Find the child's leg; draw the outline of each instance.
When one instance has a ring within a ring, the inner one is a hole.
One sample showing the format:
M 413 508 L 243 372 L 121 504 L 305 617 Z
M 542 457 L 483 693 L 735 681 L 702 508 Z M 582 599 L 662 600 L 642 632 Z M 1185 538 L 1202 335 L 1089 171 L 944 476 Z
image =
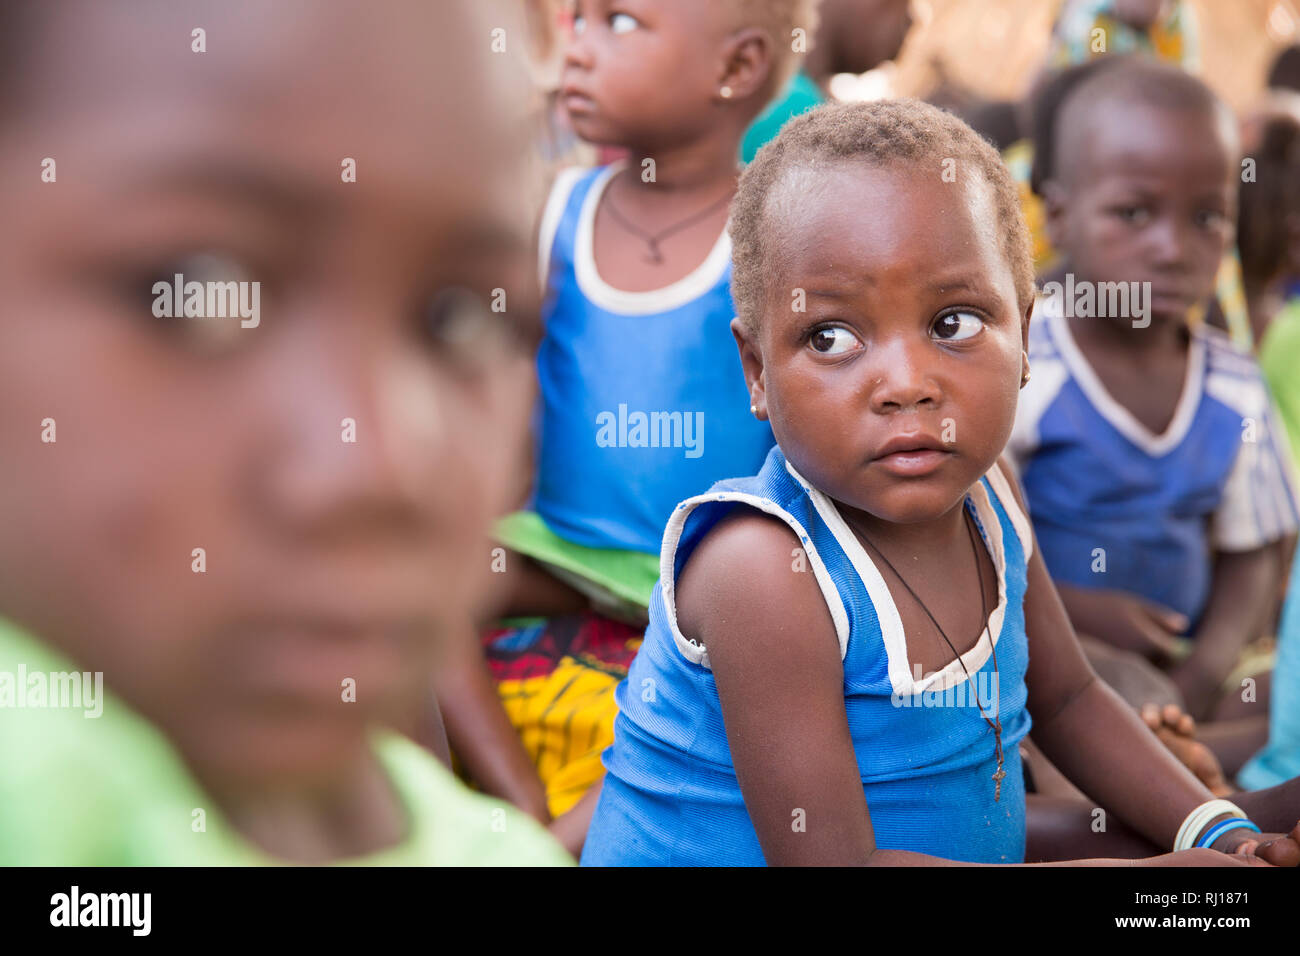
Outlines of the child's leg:
M 1267 714 L 1271 700 L 1273 679 L 1273 666 L 1276 656 L 1271 641 L 1262 641 L 1244 650 L 1239 665 L 1224 683 L 1221 695 L 1213 707 L 1209 719 L 1215 721 L 1233 721 Z M 1248 678 L 1251 684 L 1245 683 Z
M 1261 790 L 1240 792 L 1232 798 L 1264 832 L 1288 833 L 1300 818 L 1300 776 L 1278 785 Z
M 575 858 L 580 858 L 587 831 L 591 822 L 601 791 L 603 780 L 603 778 L 592 785 L 574 806 L 555 820 L 549 827 L 550 831 Z
M 1076 799 L 1029 794 L 1026 799 L 1026 862 L 1046 862 L 1093 858 L 1137 859 L 1157 855 L 1166 851 L 1130 829 L 1113 816 L 1084 799 Z
M 1159 706 L 1174 704 L 1182 708 L 1182 695 L 1172 681 L 1156 667 L 1138 654 L 1118 649 L 1087 635 L 1079 634 L 1079 642 L 1090 663 L 1099 676 L 1135 709 L 1153 703 Z
M 1029 778 L 1033 785 L 1033 793 L 1045 796 L 1064 798 L 1074 800 L 1087 800 L 1086 796 L 1076 787 L 1052 764 L 1028 736 L 1020 744 L 1021 755 Z
M 540 821 L 550 822 L 545 788 L 529 755 L 501 704 L 496 685 L 476 633 L 470 629 L 457 643 L 457 650 L 438 671 L 436 681 L 448 741 L 466 775 L 487 793 L 502 797 Z
M 1264 713 L 1258 713 L 1253 716 L 1235 720 L 1204 723 L 1198 726 L 1197 736 L 1214 754 L 1222 765 L 1224 772 L 1230 779 L 1235 778 L 1240 770 L 1267 741 L 1269 732 L 1269 717 Z
M 583 594 L 551 574 L 530 558 L 512 551 L 506 551 L 503 561 L 505 570 L 500 573 L 502 587 L 498 597 L 500 616 L 504 618 L 519 617 L 549 617 L 581 612 L 590 606 L 590 600 Z

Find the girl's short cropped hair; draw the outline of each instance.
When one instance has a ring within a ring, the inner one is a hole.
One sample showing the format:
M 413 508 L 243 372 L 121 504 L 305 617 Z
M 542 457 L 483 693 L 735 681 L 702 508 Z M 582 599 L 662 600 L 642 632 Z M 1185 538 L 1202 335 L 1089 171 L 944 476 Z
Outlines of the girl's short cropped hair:
M 1012 272 L 1019 310 L 1023 313 L 1034 299 L 1034 273 L 1028 238 L 1015 183 L 996 150 L 958 117 L 918 100 L 902 99 L 826 105 L 790 120 L 775 139 L 761 149 L 743 173 L 731 208 L 730 231 L 733 247 L 732 295 L 741 321 L 751 330 L 758 329 L 767 300 L 773 248 L 782 232 L 780 223 L 772 222 L 771 195 L 791 170 L 823 168 L 829 163 L 862 164 L 875 167 L 933 168 L 936 188 L 945 188 L 940 177 L 944 168 L 954 168 L 959 178 L 972 168 L 986 183 L 998 223 L 1001 250 Z M 944 167 L 947 159 L 955 160 L 955 166 Z

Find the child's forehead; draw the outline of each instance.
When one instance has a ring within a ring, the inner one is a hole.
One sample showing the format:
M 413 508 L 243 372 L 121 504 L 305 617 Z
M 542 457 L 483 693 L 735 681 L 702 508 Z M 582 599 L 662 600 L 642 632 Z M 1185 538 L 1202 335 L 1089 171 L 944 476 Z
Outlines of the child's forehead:
M 1230 117 L 1217 109 L 1162 106 L 1139 98 L 1114 98 L 1089 104 L 1085 109 L 1066 116 L 1073 127 L 1063 131 L 1060 163 L 1064 178 L 1078 178 L 1088 182 L 1130 174 L 1167 180 L 1172 184 L 1184 179 L 1190 167 L 1219 169 L 1231 164 L 1235 148 L 1235 136 Z
M 880 259 L 908 248 L 927 247 L 937 256 L 957 254 L 974 244 L 998 247 L 997 217 L 991 191 L 982 174 L 967 168 L 947 178 L 941 158 L 936 157 L 933 162 L 877 164 L 857 159 L 792 167 L 779 177 L 768 199 L 764 221 L 767 242 L 785 264 L 822 271 L 838 251 L 857 259 Z
M 24 139 L 37 138 L 53 156 L 74 158 L 87 178 L 113 179 L 123 170 L 183 174 L 188 169 L 220 177 L 221 157 L 230 158 L 229 178 L 296 180 L 297 191 L 340 188 L 344 160 L 355 162 L 357 184 L 422 196 L 459 181 L 470 187 L 488 179 L 488 167 L 512 155 L 507 146 L 523 130 L 515 115 L 522 105 L 519 62 L 488 56 L 486 39 L 480 56 L 463 40 L 472 26 L 456 5 L 381 4 L 368 10 L 287 2 L 255 6 L 202 3 L 171 6 L 147 0 L 129 17 L 116 4 L 51 4 L 49 19 L 32 27 L 37 49 L 21 79 L 25 92 L 9 122 L 25 124 Z M 513 96 L 497 96 L 514 81 Z

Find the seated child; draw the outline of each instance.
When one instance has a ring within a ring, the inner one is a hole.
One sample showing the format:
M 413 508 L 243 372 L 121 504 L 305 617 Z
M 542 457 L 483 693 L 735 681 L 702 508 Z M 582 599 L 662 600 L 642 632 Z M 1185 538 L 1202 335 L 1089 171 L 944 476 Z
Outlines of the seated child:
M 1187 322 L 1188 313 L 1211 294 L 1218 265 L 1232 233 L 1238 167 L 1231 115 L 1201 82 L 1172 67 L 1137 59 L 1091 75 L 1065 99 L 1056 126 L 1056 160 L 1043 188 L 1053 243 L 1066 256 L 1060 283 L 1046 285 L 1028 346 L 1035 377 L 1026 389 L 1008 451 L 1018 468 L 1046 563 L 1077 630 L 1169 666 L 1186 709 L 1198 718 L 1210 712 L 1242 649 L 1268 628 L 1281 581 L 1280 542 L 1295 531 L 1298 521 L 1283 432 L 1276 426 L 1267 390 L 1255 362 L 1215 330 Z M 1190 656 L 1174 665 L 1184 631 L 1194 639 Z
M 491 518 L 508 504 L 510 463 L 528 425 L 528 341 L 536 335 L 525 224 L 517 221 L 521 140 L 511 115 L 522 87 L 480 40 L 510 12 L 473 3 L 341 5 L 150 1 L 128 5 L 66 0 L 0 7 L 4 99 L 0 106 L 0 286 L 0 455 L 6 463 L 0 534 L 0 865 L 238 865 L 263 863 L 562 864 L 571 861 L 540 827 L 499 800 L 473 795 L 401 731 L 413 732 L 427 700 L 428 677 L 452 624 L 484 602 L 488 568 L 463 556 L 484 549 Z M 173 318 L 158 300 L 179 272 L 189 282 L 241 281 L 238 313 L 216 308 L 211 285 Z M 489 309 L 493 288 L 509 289 L 510 311 Z M 204 54 L 191 50 L 194 26 L 207 30 Z M 463 82 L 466 75 L 494 76 L 493 85 Z
M 545 333 L 538 355 L 540 395 L 535 451 L 535 485 L 527 511 L 510 516 L 499 528 L 500 541 L 517 553 L 503 556 L 507 614 L 547 616 L 545 621 L 496 629 L 486 635 L 486 650 L 500 696 L 528 756 L 480 752 L 519 746 L 498 734 L 471 736 L 498 721 L 496 700 L 450 691 L 447 719 L 453 748 L 471 765 L 514 769 L 482 785 L 513 796 L 542 820 L 569 812 L 602 774 L 599 755 L 612 739 L 613 691 L 641 640 L 665 523 L 677 502 L 730 475 L 756 471 L 773 442 L 769 425 L 753 418 L 729 325 L 735 313 L 730 291 L 731 247 L 725 224 L 738 173 L 738 146 L 751 121 L 798 65 L 789 40 L 794 27 L 813 28 L 812 4 L 804 0 L 778 2 L 667 0 L 626 9 L 602 0 L 579 0 L 560 87 L 573 129 L 585 140 L 629 149 L 631 159 L 595 169 L 569 169 L 558 177 L 542 215 L 540 257 Z M 462 688 L 484 683 L 467 673 Z
M 1025 854 L 1025 799 L 1018 745 L 1033 724 L 1036 742 L 1072 780 L 1158 847 L 1214 846 L 1160 858 L 1159 863 L 1243 863 L 1250 849 L 1271 857 L 1291 841 L 1256 835 L 1211 796 L 1089 669 L 1053 589 L 1019 496 L 998 457 L 1010 433 L 1022 384 L 1034 279 L 1014 185 L 994 150 L 955 117 L 916 101 L 883 101 L 827 106 L 793 120 L 744 173 L 733 208 L 735 333 L 755 414 L 771 423 L 778 443 L 756 476 L 725 481 L 677 506 L 665 531 L 662 567 L 644 643 L 617 695 L 619 710 L 604 783 L 583 853 L 583 863 L 696 865 L 1022 862 Z

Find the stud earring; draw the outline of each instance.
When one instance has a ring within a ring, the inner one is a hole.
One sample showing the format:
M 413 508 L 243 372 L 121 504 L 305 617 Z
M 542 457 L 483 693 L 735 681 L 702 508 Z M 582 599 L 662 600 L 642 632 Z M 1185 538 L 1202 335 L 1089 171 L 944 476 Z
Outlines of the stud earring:
M 758 410 L 756 404 L 751 404 L 751 413 L 757 418 Z
M 722 98 L 726 99 L 730 99 L 733 94 L 732 88 L 729 85 L 725 85 L 720 88 L 719 93 Z

